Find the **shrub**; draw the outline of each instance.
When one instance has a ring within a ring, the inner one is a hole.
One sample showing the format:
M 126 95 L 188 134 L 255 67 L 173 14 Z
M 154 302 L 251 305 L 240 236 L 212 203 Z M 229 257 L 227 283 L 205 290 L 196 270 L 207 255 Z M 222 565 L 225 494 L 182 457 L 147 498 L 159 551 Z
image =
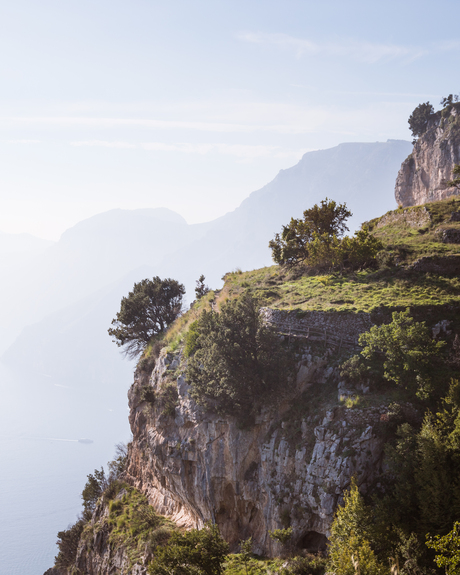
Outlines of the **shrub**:
M 202 530 L 193 529 L 182 534 L 177 532 L 173 533 L 167 545 L 157 548 L 156 556 L 149 566 L 148 571 L 149 575 L 221 575 L 223 571 L 223 563 L 229 549 L 228 545 L 221 536 L 217 526 L 208 523 Z
M 447 575 L 460 575 L 460 522 L 456 521 L 452 529 L 448 534 L 443 537 L 437 536 L 433 538 L 430 537 L 426 543 L 426 545 L 436 551 L 435 561 L 438 567 L 444 567 Z
M 66 569 L 73 566 L 75 562 L 80 539 L 85 523 L 84 519 L 79 519 L 74 525 L 69 526 L 67 530 L 60 531 L 57 535 L 58 539 L 57 543 L 59 550 L 58 554 L 55 558 L 55 567 L 62 569 Z
M 276 334 L 265 325 L 256 301 L 247 294 L 223 304 L 220 313 L 208 312 L 204 311 L 197 322 L 196 330 L 198 334 L 194 343 L 195 353 L 188 361 L 187 378 L 191 385 L 191 394 L 201 405 L 219 412 L 236 416 L 242 424 L 248 423 L 262 404 L 268 404 L 278 398 L 288 389 L 293 380 L 289 378 L 293 362 L 289 360 L 290 355 Z
M 362 381 L 371 371 L 371 366 L 379 370 L 383 379 L 393 382 L 406 388 L 415 390 L 419 398 L 427 398 L 432 390 L 433 375 L 436 370 L 435 360 L 439 357 L 445 342 L 433 340 L 429 331 L 424 322 L 415 322 L 408 309 L 403 312 L 393 312 L 391 323 L 373 327 L 367 332 L 360 335 L 359 342 L 363 349 L 360 354 L 349 359 L 342 367 L 341 374 L 348 379 Z

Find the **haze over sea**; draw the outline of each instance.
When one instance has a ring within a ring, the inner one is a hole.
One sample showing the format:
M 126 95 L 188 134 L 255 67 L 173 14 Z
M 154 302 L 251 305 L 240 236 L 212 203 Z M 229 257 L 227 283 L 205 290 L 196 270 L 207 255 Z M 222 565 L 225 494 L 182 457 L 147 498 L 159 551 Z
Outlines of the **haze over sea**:
M 128 423 L 126 393 L 111 394 L 78 389 L 78 382 L 69 379 L 57 381 L 49 377 L 13 372 L 0 363 L 0 393 L 3 400 L 0 405 L 0 456 L 2 472 L 0 476 L 0 506 L 2 518 L 0 525 L 0 575 L 40 575 L 53 564 L 57 549 L 55 544 L 57 533 L 75 521 L 81 509 L 81 493 L 88 475 L 114 457 L 114 443 L 129 440 L 130 435 Z M 90 444 L 78 443 L 79 438 L 89 438 L 94 441 Z M 126 381 L 126 390 L 131 382 Z

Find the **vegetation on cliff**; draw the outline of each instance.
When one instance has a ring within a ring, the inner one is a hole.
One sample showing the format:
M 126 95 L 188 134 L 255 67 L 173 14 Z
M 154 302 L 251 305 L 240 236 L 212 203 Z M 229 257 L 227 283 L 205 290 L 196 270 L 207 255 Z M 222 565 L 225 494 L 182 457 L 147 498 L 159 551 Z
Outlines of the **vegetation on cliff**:
M 338 270 L 363 268 L 373 264 L 376 255 L 383 247 L 380 241 L 368 232 L 366 228 L 359 231 L 352 237 L 343 237 L 348 228 L 345 222 L 352 215 L 345 204 L 338 204 L 334 201 L 326 198 L 318 207 L 317 203 L 311 208 L 304 211 L 302 220 L 292 218 L 289 224 L 283 227 L 281 234 L 276 234 L 274 239 L 269 242 L 273 259 L 278 264 L 289 266 L 294 266 L 302 264 L 314 272 L 340 269 Z
M 209 409 L 215 409 L 221 413 L 235 416 L 246 425 L 262 405 L 267 405 L 284 396 L 292 386 L 292 372 L 293 360 L 292 355 L 280 339 L 264 322 L 257 303 L 250 295 L 244 294 L 238 298 L 223 304 L 219 313 L 203 311 L 198 320 L 191 325 L 187 335 L 186 348 L 189 357 L 187 371 L 187 379 L 192 384 L 191 395 L 200 404 Z
M 179 316 L 182 310 L 182 298 L 185 293 L 185 287 L 175 280 L 169 278 L 162 280 L 157 276 L 151 280 L 145 279 L 135 284 L 128 296 L 122 299 L 120 309 L 112 323 L 113 327 L 108 330 L 117 346 L 122 347 L 127 355 L 132 358 L 137 357 L 151 341 L 153 337 L 163 334 L 168 326 Z
M 434 107 L 428 102 L 419 104 L 413 111 L 408 120 L 409 125 L 412 135 L 416 138 L 423 136 L 428 128 L 430 120 L 431 120 L 437 116 L 445 116 L 449 114 L 452 108 L 460 109 L 459 95 L 449 94 L 448 96 L 441 99 L 440 104 L 443 107 L 437 112 L 435 112 Z
M 225 573 L 229 575 L 283 574 L 320 575 L 325 569 L 338 575 L 385 575 L 390 574 L 419 575 L 435 573 L 436 565 L 447 566 L 452 574 L 458 573 L 458 523 L 460 519 L 460 312 L 460 283 L 451 259 L 460 257 L 459 241 L 444 241 L 460 228 L 460 200 L 452 199 L 416 208 L 400 209 L 368 222 L 362 238 L 375 248 L 373 267 L 327 264 L 315 258 L 314 242 L 323 242 L 329 253 L 343 245 L 347 208 L 325 201 L 322 207 L 330 211 L 329 232 L 312 231 L 312 222 L 321 209 L 305 212 L 303 221 L 293 219 L 284 236 L 278 236 L 273 246 L 281 265 L 243 273 L 237 270 L 226 275 L 223 290 L 211 292 L 201 277 L 197 285 L 197 300 L 189 311 L 178 318 L 162 336 L 169 351 L 184 350 L 182 357 L 165 375 L 166 386 L 154 390 L 147 381 L 159 349 L 158 338 L 150 336 L 141 343 L 145 349 L 138 366 L 138 373 L 146 372 L 138 391 L 144 419 L 157 413 L 165 425 L 173 425 L 179 388 L 174 380 L 186 373 L 193 398 L 207 408 L 249 424 L 260 407 L 276 400 L 294 384 L 288 369 L 307 354 L 300 344 L 289 351 L 279 336 L 265 325 L 259 313 L 260 304 L 281 310 L 295 310 L 300 317 L 305 311 L 368 312 L 375 325 L 359 339 L 361 351 L 340 348 L 333 354 L 325 342 L 308 342 L 308 353 L 321 354 L 333 374 L 322 384 L 297 393 L 291 406 L 272 425 L 280 425 L 282 440 L 297 442 L 307 417 L 320 427 L 325 413 L 334 409 L 338 414 L 372 404 L 389 406 L 373 429 L 386 442 L 385 471 L 363 497 L 353 481 L 333 521 L 327 559 L 310 555 L 304 550 L 294 559 L 299 537 L 283 550 L 284 558 L 267 560 L 252 556 L 250 546 L 242 544 L 241 553 L 229 556 L 215 525 L 184 534 L 154 512 L 143 495 L 119 481 L 106 485 L 104 471 L 91 473 L 84 491 L 85 518 L 60 535 L 60 549 L 75 559 L 76 553 L 93 552 L 98 534 L 104 532 L 109 552 L 125 548 L 131 566 L 142 563 L 152 575 Z M 283 531 L 288 531 L 291 518 L 307 509 L 283 509 Z M 338 394 L 338 374 L 355 391 L 343 399 Z M 344 459 L 353 455 L 353 447 L 348 445 L 341 452 Z M 423 268 L 435 259 L 437 268 Z

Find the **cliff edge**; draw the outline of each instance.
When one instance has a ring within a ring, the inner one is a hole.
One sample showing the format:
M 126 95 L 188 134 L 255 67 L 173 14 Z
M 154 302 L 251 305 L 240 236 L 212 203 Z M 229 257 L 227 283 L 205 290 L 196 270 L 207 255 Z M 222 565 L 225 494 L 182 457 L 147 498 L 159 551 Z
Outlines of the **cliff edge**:
M 458 195 L 460 191 L 454 187 L 448 187 L 445 182 L 452 179 L 452 171 L 455 164 L 460 163 L 460 108 L 458 104 L 454 104 L 436 113 L 429 119 L 426 132 L 419 139 L 415 141 L 413 151 L 402 164 L 397 177 L 395 188 L 395 198 L 400 207 L 414 206 L 445 199 L 454 195 Z

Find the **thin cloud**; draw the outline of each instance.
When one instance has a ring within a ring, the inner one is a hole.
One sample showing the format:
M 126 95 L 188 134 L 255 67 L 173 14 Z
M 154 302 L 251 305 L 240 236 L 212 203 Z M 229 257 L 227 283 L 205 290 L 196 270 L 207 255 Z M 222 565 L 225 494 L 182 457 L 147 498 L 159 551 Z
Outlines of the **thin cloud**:
M 222 133 L 244 133 L 267 132 L 290 134 L 310 133 L 316 131 L 310 126 L 302 125 L 297 121 L 290 124 L 239 124 L 235 123 L 207 122 L 167 121 L 146 119 L 71 117 L 15 117 L 11 118 L 0 118 L 0 125 L 19 126 L 41 124 L 45 126 L 75 127 L 104 128 L 133 127 L 141 127 L 153 129 L 172 130 L 183 130 Z M 73 143 L 74 146 L 80 143 Z M 313 117 L 313 113 L 309 114 Z
M 284 49 L 289 49 L 295 52 L 296 56 L 299 58 L 305 55 L 316 55 L 323 54 L 336 57 L 345 56 L 366 63 L 372 64 L 384 60 L 392 60 L 399 59 L 407 62 L 412 61 L 428 53 L 426 49 L 420 47 L 391 44 L 374 43 L 365 41 L 345 40 L 339 43 L 333 42 L 319 43 L 281 33 L 272 34 L 253 32 L 245 32 L 238 35 L 240 40 L 252 43 L 263 44 L 272 44 Z
M 188 154 L 193 154 L 204 155 L 212 153 L 234 156 L 247 160 L 264 157 L 289 158 L 298 158 L 310 149 L 287 149 L 277 146 L 255 145 L 247 145 L 216 143 L 199 144 L 186 142 L 176 143 L 152 142 L 136 144 L 129 142 L 93 140 L 90 141 L 77 141 L 71 142 L 71 146 L 80 146 L 118 148 L 122 149 L 135 148 L 155 152 L 176 152 Z
M 87 147 L 85 146 L 94 147 L 98 147 L 119 148 L 135 148 L 135 145 L 127 142 L 113 141 L 114 142 L 109 141 L 97 140 L 90 140 L 88 141 L 77 141 L 71 142 L 71 146 L 82 147 Z
M 42 142 L 40 140 L 26 139 L 18 139 L 16 140 L 9 140 L 8 143 L 15 144 L 37 144 Z

